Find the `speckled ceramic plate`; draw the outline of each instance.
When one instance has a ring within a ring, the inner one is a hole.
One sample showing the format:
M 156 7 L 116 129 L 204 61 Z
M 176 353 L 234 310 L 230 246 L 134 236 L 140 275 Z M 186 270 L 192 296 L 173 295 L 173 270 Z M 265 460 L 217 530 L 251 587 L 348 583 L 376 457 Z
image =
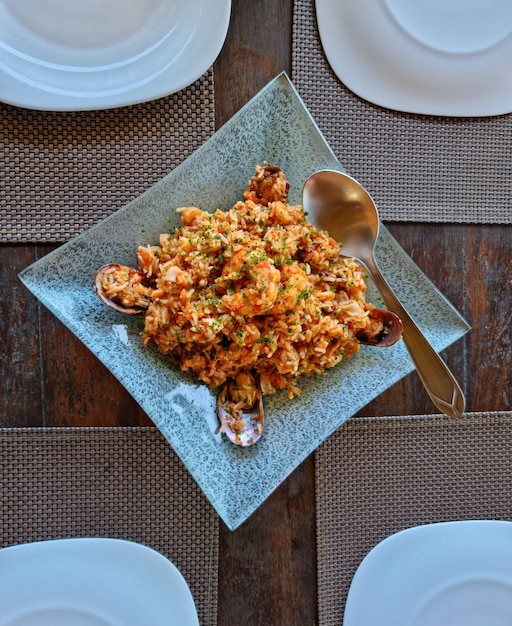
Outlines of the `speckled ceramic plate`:
M 215 394 L 171 364 L 155 350 L 140 348 L 141 318 L 129 319 L 103 306 L 92 291 L 92 279 L 99 266 L 112 261 L 135 266 L 137 245 L 157 242 L 159 234 L 178 224 L 173 208 L 190 204 L 209 209 L 228 208 L 240 199 L 256 164 L 266 161 L 282 166 L 290 182 L 290 201 L 301 203 L 303 183 L 312 172 L 326 168 L 343 170 L 284 73 L 271 82 L 205 144 L 156 185 L 105 220 L 25 269 L 19 276 L 25 285 L 101 360 L 135 398 L 171 444 L 229 528 L 234 529 L 244 521 L 306 456 L 355 412 L 414 369 L 402 342 L 389 349 L 363 348 L 359 354 L 323 375 L 299 380 L 303 393 L 290 402 L 284 392 L 265 399 L 267 419 L 264 437 L 252 448 L 240 449 L 216 433 Z M 384 273 L 435 347 L 441 351 L 469 330 L 466 323 L 383 228 L 379 242 L 378 256 Z M 369 300 L 380 302 L 370 286 Z

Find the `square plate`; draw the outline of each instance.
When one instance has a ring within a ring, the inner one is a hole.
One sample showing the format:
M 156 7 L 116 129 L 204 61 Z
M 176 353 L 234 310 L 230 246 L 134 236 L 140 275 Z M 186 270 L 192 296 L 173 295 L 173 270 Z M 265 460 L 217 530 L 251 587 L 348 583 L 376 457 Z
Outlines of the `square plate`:
M 161 3 L 150 0 L 95 2 L 85 3 L 81 0 L 28 0 L 20 3 L 0 0 L 0 100 L 9 104 L 31 109 L 64 111 L 105 109 L 136 104 L 159 98 L 183 89 L 203 75 L 213 63 L 224 44 L 230 20 L 231 0 L 167 0 Z
M 126 626 L 138 626 L 144 623 L 154 626 L 168 626 L 173 623 L 182 626 L 200 626 L 192 595 L 184 578 L 177 568 L 159 552 L 138 543 L 117 539 L 88 537 L 36 542 L 10 546 L 0 550 L 0 599 L 1 603 L 0 626 L 112 626 L 117 623 Z
M 512 110 L 512 68 L 510 61 L 512 50 L 511 24 L 512 20 L 512 3 L 508 0 L 494 0 L 490 2 L 452 2 L 415 0 L 316 0 L 315 5 L 320 39 L 327 58 L 335 74 L 355 94 L 381 107 L 417 114 L 456 117 L 482 117 L 509 114 Z
M 343 626 L 372 626 L 378 623 L 405 626 L 466 626 L 482 624 L 489 625 L 512 624 L 512 522 L 496 520 L 465 520 L 422 525 L 406 529 L 387 537 L 373 548 L 360 564 L 352 582 L 347 599 Z
M 257 164 L 266 161 L 282 167 L 290 183 L 290 203 L 301 203 L 304 180 L 313 172 L 326 168 L 343 170 L 285 73 L 275 78 L 210 139 L 157 184 L 106 219 L 25 269 L 19 276 L 23 283 L 94 353 L 136 399 L 175 450 L 229 529 L 238 527 L 313 450 L 352 415 L 414 368 L 402 342 L 388 349 L 366 348 L 323 375 L 299 379 L 302 394 L 290 401 L 284 391 L 264 399 L 267 417 L 264 437 L 253 447 L 240 449 L 216 432 L 215 394 L 152 348 L 142 349 L 140 342 L 142 319 L 123 316 L 102 305 L 94 293 L 91 281 L 102 264 L 117 262 L 135 267 L 137 246 L 157 242 L 159 234 L 179 224 L 174 208 L 193 204 L 205 209 L 230 208 L 241 196 Z M 399 246 L 386 229 L 382 227 L 377 254 L 383 272 L 438 352 L 444 349 L 467 331 L 470 327 Z M 368 299 L 379 305 L 378 295 L 369 284 Z

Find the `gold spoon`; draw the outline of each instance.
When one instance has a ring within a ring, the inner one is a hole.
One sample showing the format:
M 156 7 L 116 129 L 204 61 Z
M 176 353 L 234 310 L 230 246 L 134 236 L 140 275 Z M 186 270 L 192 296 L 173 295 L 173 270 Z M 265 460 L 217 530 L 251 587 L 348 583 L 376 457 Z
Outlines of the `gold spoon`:
M 399 316 L 403 325 L 403 340 L 420 378 L 435 406 L 444 414 L 454 417 L 459 417 L 463 414 L 465 406 L 464 396 L 455 378 L 407 312 L 383 277 L 375 259 L 374 250 L 379 230 L 379 221 L 378 212 L 373 200 L 366 190 L 353 178 L 337 171 L 323 170 L 314 174 L 306 181 L 303 191 L 303 205 L 309 222 L 318 228 L 327 231 L 337 241 L 342 244 L 343 255 L 357 259 L 367 269 L 388 308 Z

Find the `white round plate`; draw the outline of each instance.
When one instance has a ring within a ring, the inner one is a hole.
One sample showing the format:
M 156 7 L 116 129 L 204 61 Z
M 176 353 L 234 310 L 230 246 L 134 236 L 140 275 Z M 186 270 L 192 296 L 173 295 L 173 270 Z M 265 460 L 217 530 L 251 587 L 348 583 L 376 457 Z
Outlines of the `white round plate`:
M 380 106 L 406 112 L 431 115 L 466 117 L 499 115 L 512 112 L 512 1 L 506 0 L 315 0 L 320 37 L 328 61 L 339 79 L 358 96 Z
M 87 0 L 0 0 L 0 100 L 17 106 L 46 110 L 83 110 L 111 108 L 148 101 L 179 91 L 194 82 L 209 68 L 222 48 L 228 29 L 232 0 Z
M 156 551 L 136 543 L 116 539 L 82 538 L 39 542 L 9 547 L 0 550 L 0 626 L 139 626 L 146 624 L 153 626 L 200 626 L 191 593 L 183 577 L 173 564 Z
M 512 523 L 501 521 L 461 521 L 428 525 L 411 528 L 388 537 L 367 554 L 354 576 L 347 599 L 343 626 L 374 626 L 379 623 L 388 626 L 501 626 L 512 623 Z

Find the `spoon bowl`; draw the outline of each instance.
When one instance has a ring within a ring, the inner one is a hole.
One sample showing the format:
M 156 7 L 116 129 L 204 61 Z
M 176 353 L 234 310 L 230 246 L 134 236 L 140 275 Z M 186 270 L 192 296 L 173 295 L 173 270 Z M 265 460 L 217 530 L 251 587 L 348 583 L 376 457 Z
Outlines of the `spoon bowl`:
M 383 277 L 375 258 L 375 246 L 379 232 L 379 218 L 377 208 L 369 193 L 353 178 L 341 172 L 332 170 L 323 170 L 314 174 L 306 181 L 303 191 L 303 206 L 309 222 L 318 228 L 327 231 L 341 246 L 342 255 L 357 259 L 367 269 L 383 299 L 388 309 L 393 312 L 401 319 L 403 326 L 403 340 L 424 386 L 435 406 L 444 414 L 454 417 L 459 417 L 464 413 L 465 401 L 464 396 L 453 375 L 423 334 Z

